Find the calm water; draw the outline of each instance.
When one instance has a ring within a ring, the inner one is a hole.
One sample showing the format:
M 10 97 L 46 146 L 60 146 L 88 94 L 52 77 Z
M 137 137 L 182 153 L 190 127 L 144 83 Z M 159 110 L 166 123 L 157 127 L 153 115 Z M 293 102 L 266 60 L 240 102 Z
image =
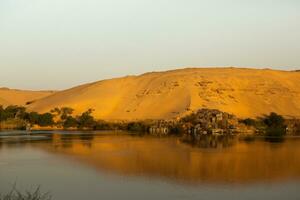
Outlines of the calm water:
M 259 139 L 252 141 L 240 141 L 236 138 L 218 139 L 210 138 L 195 146 L 189 145 L 176 138 L 158 138 L 119 134 L 67 132 L 42 132 L 32 136 L 27 136 L 19 132 L 0 132 L 0 193 L 8 191 L 15 182 L 20 190 L 32 189 L 40 185 L 43 191 L 50 192 L 55 200 L 64 200 L 135 199 L 151 200 L 156 199 L 170 200 L 179 199 L 261 199 L 265 200 L 300 199 L 300 139 L 295 138 L 276 141 L 267 141 L 263 139 Z

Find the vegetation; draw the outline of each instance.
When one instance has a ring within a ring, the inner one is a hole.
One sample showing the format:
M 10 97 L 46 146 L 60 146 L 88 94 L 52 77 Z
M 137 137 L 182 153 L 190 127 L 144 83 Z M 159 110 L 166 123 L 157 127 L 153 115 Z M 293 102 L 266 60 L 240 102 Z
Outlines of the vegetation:
M 250 118 L 242 120 L 239 122 L 243 123 L 248 126 L 252 126 L 254 127 L 266 136 L 273 137 L 278 137 L 283 136 L 286 134 L 286 130 L 287 126 L 285 124 L 285 120 L 282 116 L 272 112 L 268 115 L 265 115 L 264 117 L 256 119 L 250 119 Z
M 79 116 L 77 118 L 78 128 L 93 128 L 96 124 L 96 122 L 93 116 L 91 115 L 93 111 L 94 110 L 90 109 L 89 110 L 83 113 Z
M 114 123 L 101 120 L 96 121 L 92 114 L 94 110 L 89 109 L 81 114 L 76 116 L 73 114 L 74 110 L 68 107 L 55 108 L 48 113 L 26 112 L 26 107 L 16 106 L 9 106 L 5 108 L 0 105 L 0 128 L 7 129 L 24 129 L 29 125 L 37 125 L 43 127 L 55 126 L 59 128 L 70 129 L 106 130 L 124 130 L 138 132 L 148 132 L 150 128 L 156 122 L 150 121 L 124 122 Z M 267 136 L 274 137 L 285 135 L 287 131 L 286 120 L 281 116 L 275 113 L 270 113 L 270 114 L 258 119 L 249 119 L 240 120 L 239 122 L 249 126 L 255 127 L 255 129 Z M 202 112 L 189 115 L 183 118 L 178 123 L 166 124 L 170 130 L 170 133 L 177 134 L 182 134 L 192 126 L 200 123 L 207 116 L 205 115 L 201 116 Z M 208 114 L 212 112 L 218 114 L 215 109 L 207 113 Z
M 131 122 L 127 124 L 127 129 L 128 131 L 139 132 L 148 132 L 149 127 L 144 123 L 142 122 Z
M 53 198 L 47 193 L 43 193 L 41 192 L 39 187 L 34 191 L 33 192 L 29 191 L 21 192 L 17 190 L 15 186 L 14 186 L 12 190 L 7 194 L 1 195 L 0 193 L 0 200 L 50 200 Z
M 78 124 L 76 119 L 74 117 L 70 116 L 66 117 L 66 118 L 63 123 L 63 126 L 65 129 L 77 127 Z
M 4 121 L 8 119 L 17 118 L 23 118 L 25 114 L 25 110 L 27 110 L 23 107 L 15 106 L 9 106 L 5 108 L 2 107 L 4 106 L 0 106 L 0 121 Z
M 275 113 L 271 113 L 270 115 L 264 117 L 263 120 L 263 121 L 267 128 L 266 129 L 266 135 L 269 136 L 282 136 L 286 134 L 286 128 L 285 121 L 283 117 Z
M 45 114 L 40 114 L 38 120 L 38 125 L 43 126 L 50 126 L 54 125 L 53 115 L 50 113 L 43 113 Z
M 257 121 L 253 119 L 249 118 L 242 120 L 239 122 L 243 123 L 248 126 L 256 126 L 257 125 Z
M 74 110 L 68 107 L 56 108 L 53 109 L 49 112 L 40 114 L 36 112 L 26 112 L 26 107 L 16 106 L 9 106 L 5 108 L 0 105 L 0 129 L 25 129 L 29 124 L 30 126 L 37 125 L 43 127 L 55 126 L 59 128 L 60 127 L 66 129 L 74 128 L 77 129 L 102 130 L 113 130 L 117 129 L 126 130 L 129 126 L 125 123 L 110 123 L 100 120 L 96 121 L 92 115 L 93 111 L 91 108 L 81 114 L 76 116 L 73 115 Z

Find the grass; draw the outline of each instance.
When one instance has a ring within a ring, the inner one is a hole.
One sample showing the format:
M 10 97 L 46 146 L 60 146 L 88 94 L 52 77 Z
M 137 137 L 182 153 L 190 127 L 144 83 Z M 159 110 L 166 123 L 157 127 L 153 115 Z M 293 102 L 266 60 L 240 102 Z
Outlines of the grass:
M 39 186 L 36 190 L 32 191 L 29 191 L 21 192 L 15 188 L 17 187 L 15 185 L 12 190 L 7 194 L 1 195 L 0 193 L 0 200 L 50 200 L 53 198 L 47 193 L 42 193 Z

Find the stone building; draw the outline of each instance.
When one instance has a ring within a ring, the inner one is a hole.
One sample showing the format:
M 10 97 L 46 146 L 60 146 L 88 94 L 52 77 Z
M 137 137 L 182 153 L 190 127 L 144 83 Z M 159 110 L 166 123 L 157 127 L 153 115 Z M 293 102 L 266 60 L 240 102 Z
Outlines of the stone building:
M 228 113 L 213 109 L 200 109 L 199 111 L 183 118 L 181 123 L 191 123 L 191 125 L 188 129 L 187 132 L 190 134 L 199 135 L 205 135 L 209 134 L 214 135 L 218 135 L 233 134 L 237 132 L 238 120 L 234 115 L 228 114 Z
M 300 135 L 300 119 L 287 119 L 286 118 L 285 123 L 287 127 L 287 135 Z
M 170 132 L 170 122 L 165 121 L 161 120 L 162 121 L 158 121 L 149 127 L 149 133 L 153 135 L 168 135 Z

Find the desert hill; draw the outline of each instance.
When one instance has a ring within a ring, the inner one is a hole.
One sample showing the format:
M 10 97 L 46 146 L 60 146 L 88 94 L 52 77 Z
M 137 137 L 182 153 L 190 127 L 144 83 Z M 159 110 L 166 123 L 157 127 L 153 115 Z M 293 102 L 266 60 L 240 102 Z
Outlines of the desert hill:
M 216 68 L 188 68 L 186 69 L 148 73 L 138 76 L 130 76 L 97 82 L 83 85 L 63 91 L 59 92 L 35 102 L 29 106 L 29 109 L 40 112 L 45 112 L 55 107 L 69 106 L 75 109 L 77 114 L 91 108 L 95 109 L 94 114 L 95 117 L 107 120 L 129 120 L 152 119 L 169 119 L 181 116 L 201 108 L 212 108 L 231 113 L 243 118 L 248 117 L 255 117 L 272 112 L 276 112 L 288 117 L 300 117 L 300 73 L 296 72 L 281 71 L 266 69 Z
M 28 102 L 34 101 L 45 97 L 55 93 L 52 91 L 36 91 L 20 90 L 5 88 L 0 88 L 0 105 L 6 106 L 11 105 L 23 105 L 23 106 Z

